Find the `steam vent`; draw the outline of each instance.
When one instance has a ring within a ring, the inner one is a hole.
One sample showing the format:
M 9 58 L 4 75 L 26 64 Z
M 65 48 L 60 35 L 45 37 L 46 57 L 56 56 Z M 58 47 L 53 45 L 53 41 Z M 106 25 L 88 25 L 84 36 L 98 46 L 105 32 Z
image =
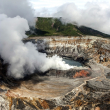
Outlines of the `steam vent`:
M 23 40 L 24 44 L 29 44 L 30 42 L 34 44 L 38 52 L 39 58 L 45 58 L 40 54 L 46 55 L 45 59 L 41 59 L 43 63 L 45 60 L 48 65 L 39 67 L 33 71 L 33 74 L 30 74 L 30 71 L 25 69 L 26 70 L 23 77 L 21 77 L 22 75 L 13 76 L 10 72 L 8 74 L 10 64 L 6 63 L 4 65 L 2 57 L 0 60 L 0 76 L 1 74 L 0 81 L 0 108 L 3 110 L 110 110 L 110 39 L 105 38 L 101 38 L 94 36 L 84 36 L 80 37 L 70 36 L 61 37 L 53 36 L 55 37 L 50 36 L 46 37 L 33 37 L 27 38 Z M 82 64 L 82 66 L 77 66 L 73 65 L 69 66 L 68 64 L 62 63 L 62 58 L 68 59 L 72 61 L 76 61 Z M 44 68 L 48 68 L 50 61 L 51 63 L 49 69 Z M 54 59 L 54 63 L 52 65 L 52 60 L 50 59 Z M 61 64 L 65 67 L 59 66 Z

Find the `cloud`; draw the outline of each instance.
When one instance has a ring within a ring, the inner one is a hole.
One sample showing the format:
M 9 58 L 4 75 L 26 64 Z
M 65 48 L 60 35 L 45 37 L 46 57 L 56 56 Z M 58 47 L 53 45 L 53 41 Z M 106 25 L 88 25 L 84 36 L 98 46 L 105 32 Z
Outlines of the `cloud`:
M 34 11 L 32 7 L 27 0 L 0 0 L 0 14 L 5 14 L 9 17 L 15 17 L 19 15 L 19 16 L 24 18 L 28 20 L 28 22 L 30 25 L 34 25 L 35 24 L 34 19 Z
M 91 2 L 92 4 L 92 2 L 97 3 L 101 3 L 110 2 L 109 0 L 104 1 L 106 0 L 29 0 L 29 1 L 35 9 L 37 11 L 42 9 L 43 8 L 49 8 L 58 7 L 64 4 L 69 3 L 75 3 L 76 4 L 78 8 L 84 8 L 84 6 L 87 2 Z M 51 11 L 50 9 L 49 11 Z
M 71 3 L 65 4 L 58 8 L 57 12 L 53 14 L 53 17 L 62 17 L 62 22 L 67 23 L 74 23 L 74 22 L 78 23 L 79 26 L 83 26 L 81 25 L 85 26 L 90 27 L 97 30 L 107 34 L 110 34 L 110 8 L 108 4 L 101 4 L 103 3 L 98 4 L 93 2 L 94 3 L 89 3 L 89 2 L 84 6 L 86 6 L 85 9 L 80 9 L 73 3 Z
M 34 0 L 30 0 L 31 4 L 32 2 L 33 7 L 35 7 L 36 11 L 35 15 L 38 17 L 63 17 L 63 19 L 62 21 L 66 23 L 70 23 L 77 22 L 79 26 L 83 25 L 89 27 L 107 34 L 110 34 L 110 30 L 109 32 L 110 26 L 110 8 L 110 1 L 108 0 L 104 1 L 106 0 L 76 0 L 78 1 L 74 0 L 37 0 L 39 1 Z

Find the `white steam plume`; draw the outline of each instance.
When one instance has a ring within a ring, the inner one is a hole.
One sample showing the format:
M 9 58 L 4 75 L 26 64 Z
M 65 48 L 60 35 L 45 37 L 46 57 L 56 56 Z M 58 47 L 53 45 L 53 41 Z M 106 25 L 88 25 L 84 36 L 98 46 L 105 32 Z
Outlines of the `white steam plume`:
M 28 20 L 26 21 L 28 21 L 29 25 L 34 26 L 35 24 L 34 11 L 31 6 L 28 2 L 27 0 L 0 0 L 0 14 L 5 14 L 9 17 L 14 17 L 19 16 L 24 18 Z
M 27 20 L 18 16 L 13 18 L 10 18 L 5 15 L 1 14 L 3 15 L 0 15 L 0 52 L 1 56 L 4 60 L 5 62 L 9 63 L 9 65 L 8 74 L 16 78 L 21 78 L 25 76 L 25 74 L 29 74 L 33 73 L 36 69 L 43 72 L 49 69 L 61 69 L 63 70 L 73 68 L 67 64 L 64 64 L 66 63 L 62 61 L 62 59 L 57 56 L 53 56 L 52 58 L 48 58 L 47 59 L 46 54 L 40 53 L 37 51 L 35 45 L 30 42 L 29 42 L 25 44 L 22 41 L 22 39 L 28 37 L 25 35 L 25 31 L 29 30 L 29 28 Z

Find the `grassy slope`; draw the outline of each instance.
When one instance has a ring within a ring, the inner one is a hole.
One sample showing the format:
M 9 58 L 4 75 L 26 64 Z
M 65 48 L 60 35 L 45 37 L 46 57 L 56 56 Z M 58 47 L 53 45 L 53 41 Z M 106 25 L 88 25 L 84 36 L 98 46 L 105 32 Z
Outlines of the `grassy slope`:
M 48 36 L 55 35 L 60 35 L 67 36 L 67 35 L 71 36 L 72 35 L 77 36 L 81 34 L 83 34 L 78 30 L 76 29 L 74 25 L 70 24 L 64 25 L 66 24 L 62 24 L 60 20 L 51 18 L 38 18 L 38 22 L 36 22 L 36 28 L 43 31 L 46 31 L 48 33 L 43 34 Z
M 110 35 L 104 34 L 100 32 L 90 28 L 84 26 L 80 27 L 78 27 L 75 25 L 69 24 L 65 24 L 67 25 L 60 23 L 62 22 L 58 19 L 48 18 L 43 18 L 39 17 L 37 22 L 36 23 L 36 28 L 35 30 L 37 34 L 37 36 L 77 36 L 88 35 L 92 35 L 102 37 L 106 37 L 110 38 Z M 30 35 L 33 36 L 35 35 Z

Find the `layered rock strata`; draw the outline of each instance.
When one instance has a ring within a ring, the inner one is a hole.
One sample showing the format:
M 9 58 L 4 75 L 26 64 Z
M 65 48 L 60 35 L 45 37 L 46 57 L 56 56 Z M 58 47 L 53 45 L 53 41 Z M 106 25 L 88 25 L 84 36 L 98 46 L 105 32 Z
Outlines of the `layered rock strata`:
M 70 57 L 71 58 L 75 60 L 82 61 L 80 62 L 87 61 L 90 59 L 92 59 L 98 63 L 100 63 L 104 65 L 104 66 L 108 66 L 109 68 L 110 62 L 110 39 L 108 39 L 92 36 L 76 37 L 72 37 L 66 36 L 68 37 L 42 37 L 30 38 L 26 40 L 28 41 L 32 41 L 33 43 L 37 43 L 38 50 L 42 52 L 46 52 L 47 54 L 52 55 L 56 54 L 60 56 Z

